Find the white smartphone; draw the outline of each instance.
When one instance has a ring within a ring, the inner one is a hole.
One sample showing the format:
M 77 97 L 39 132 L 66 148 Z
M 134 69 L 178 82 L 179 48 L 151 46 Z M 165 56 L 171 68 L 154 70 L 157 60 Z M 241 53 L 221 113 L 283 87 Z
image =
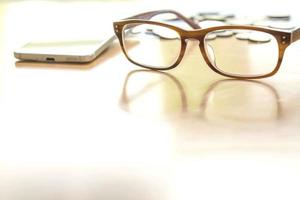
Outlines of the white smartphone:
M 109 47 L 116 37 L 114 36 L 110 36 L 99 40 L 87 40 L 65 41 L 51 41 L 31 42 L 25 45 L 19 49 L 14 52 L 14 56 L 18 59 L 25 61 L 53 62 L 70 62 L 83 63 L 92 61 L 106 49 Z

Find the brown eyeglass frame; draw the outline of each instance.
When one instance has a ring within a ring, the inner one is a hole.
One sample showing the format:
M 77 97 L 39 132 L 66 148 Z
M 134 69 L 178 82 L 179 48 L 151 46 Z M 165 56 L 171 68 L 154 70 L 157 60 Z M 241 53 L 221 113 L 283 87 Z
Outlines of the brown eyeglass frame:
M 279 70 L 284 54 L 285 50 L 291 43 L 295 42 L 300 39 L 300 28 L 296 29 L 292 31 L 286 31 L 263 27 L 252 26 L 242 25 L 231 25 L 212 27 L 203 29 L 196 23 L 192 20 L 177 12 L 172 10 L 159 10 L 157 11 L 153 11 L 140 14 L 113 23 L 115 33 L 118 38 L 123 52 L 129 61 L 139 66 L 150 69 L 155 70 L 169 70 L 176 67 L 181 61 L 184 55 L 186 48 L 187 44 L 186 40 L 191 39 L 198 40 L 200 49 L 205 61 L 210 68 L 215 72 L 221 75 L 232 78 L 247 79 L 253 79 L 264 78 L 269 77 L 273 75 Z M 214 31 L 223 30 L 227 29 L 242 29 L 258 31 L 264 32 L 270 34 L 276 38 L 278 44 L 279 52 L 278 58 L 276 66 L 273 71 L 267 74 L 254 76 L 245 76 L 227 73 L 222 71 L 212 64 L 206 52 L 204 44 L 205 36 L 209 33 Z M 124 26 L 133 24 L 144 24 L 157 25 L 171 29 L 175 31 L 180 35 L 181 43 L 181 49 L 178 57 L 174 64 L 169 67 L 165 68 L 156 68 L 138 63 L 131 59 L 128 55 L 124 46 L 123 39 L 123 33 Z M 181 28 L 168 24 L 160 22 L 149 20 L 153 17 L 160 14 L 164 14 L 166 13 L 170 13 L 175 15 L 189 25 L 189 26 L 195 30 L 185 30 Z

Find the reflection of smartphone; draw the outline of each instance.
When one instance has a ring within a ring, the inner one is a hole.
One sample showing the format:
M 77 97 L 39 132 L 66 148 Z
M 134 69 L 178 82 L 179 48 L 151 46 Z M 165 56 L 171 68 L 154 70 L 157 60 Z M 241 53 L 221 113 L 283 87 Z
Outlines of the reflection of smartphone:
M 78 63 L 88 62 L 92 61 L 106 49 L 108 48 L 115 38 L 115 36 L 112 36 L 98 40 L 89 40 L 67 41 L 58 41 L 36 42 L 32 42 L 27 44 L 21 48 L 15 51 L 14 54 L 17 59 L 29 61 L 52 62 L 80 62 Z

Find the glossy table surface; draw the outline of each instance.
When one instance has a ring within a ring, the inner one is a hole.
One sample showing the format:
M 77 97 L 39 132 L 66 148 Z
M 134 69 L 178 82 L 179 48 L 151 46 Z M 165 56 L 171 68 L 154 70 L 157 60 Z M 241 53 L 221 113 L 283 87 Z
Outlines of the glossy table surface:
M 24 200 L 57 199 L 66 200 L 171 199 L 299 199 L 300 162 L 300 62 L 299 58 L 300 44 L 296 43 L 288 48 L 280 70 L 274 77 L 253 81 L 244 81 L 228 79 L 216 74 L 205 63 L 195 42 L 189 42 L 189 52 L 177 68 L 164 72 L 157 72 L 141 69 L 128 62 L 120 50 L 118 43 L 114 43 L 109 49 L 93 62 L 88 64 L 54 64 L 19 62 L 13 57 L 13 50 L 34 38 L 61 37 L 95 37 L 103 31 L 102 27 L 95 24 L 101 19 L 108 19 L 100 25 L 109 29 L 113 20 L 132 11 L 124 9 L 117 14 L 103 11 L 111 7 L 109 3 L 72 3 L 67 4 L 51 3 L 20 3 L 1 4 L 0 11 L 1 15 L 0 50 L 1 54 L 0 69 L 0 199 L 11 200 Z

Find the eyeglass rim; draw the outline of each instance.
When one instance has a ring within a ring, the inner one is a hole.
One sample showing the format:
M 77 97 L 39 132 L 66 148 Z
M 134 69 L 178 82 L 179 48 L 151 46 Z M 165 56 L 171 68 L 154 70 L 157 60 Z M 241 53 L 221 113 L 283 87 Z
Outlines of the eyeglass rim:
M 129 61 L 135 64 L 144 68 L 155 70 L 169 70 L 175 68 L 180 63 L 183 58 L 186 48 L 186 44 L 185 40 L 191 38 L 197 38 L 200 42 L 200 49 L 206 63 L 213 71 L 221 75 L 232 78 L 245 79 L 256 79 L 269 77 L 277 73 L 281 65 L 285 50 L 292 42 L 292 33 L 289 31 L 284 31 L 266 27 L 253 26 L 245 25 L 232 25 L 218 26 L 206 28 L 190 30 L 186 30 L 170 24 L 155 21 L 138 19 L 125 19 L 113 23 L 114 27 L 114 31 L 118 38 L 123 52 Z M 263 32 L 270 34 L 276 39 L 278 47 L 278 56 L 277 63 L 275 67 L 271 72 L 266 74 L 252 75 L 242 75 L 229 73 L 222 71 L 218 68 L 213 65 L 210 60 L 205 50 L 204 39 L 207 34 L 214 31 L 223 30 L 227 29 L 252 30 Z M 123 34 L 122 34 L 124 27 L 129 24 L 148 24 L 160 26 L 171 29 L 175 31 L 179 34 L 181 41 L 181 47 L 179 55 L 177 59 L 174 64 L 168 67 L 163 67 L 161 68 L 157 67 L 153 67 L 138 63 L 131 59 L 128 55 L 125 46 L 124 48 Z

